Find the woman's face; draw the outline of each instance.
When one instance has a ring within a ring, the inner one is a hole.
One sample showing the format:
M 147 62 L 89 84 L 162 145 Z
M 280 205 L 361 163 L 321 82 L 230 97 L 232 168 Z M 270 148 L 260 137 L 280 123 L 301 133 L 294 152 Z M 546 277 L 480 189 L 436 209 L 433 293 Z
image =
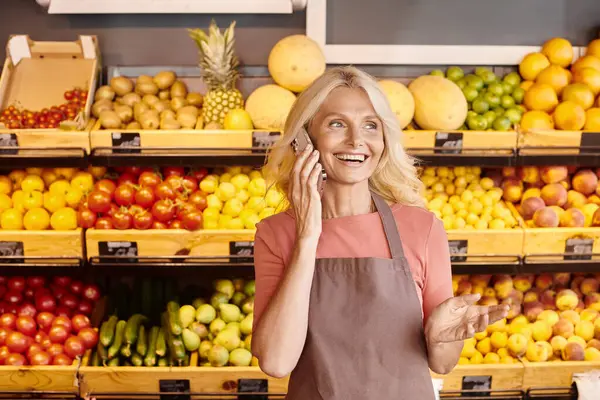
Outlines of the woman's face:
M 328 181 L 344 184 L 354 184 L 367 180 L 374 172 L 379 162 L 384 149 L 383 125 L 376 113 L 367 94 L 363 90 L 340 87 L 331 92 L 315 116 L 310 126 L 310 136 L 315 140 L 315 144 L 320 153 L 320 160 L 328 176 Z

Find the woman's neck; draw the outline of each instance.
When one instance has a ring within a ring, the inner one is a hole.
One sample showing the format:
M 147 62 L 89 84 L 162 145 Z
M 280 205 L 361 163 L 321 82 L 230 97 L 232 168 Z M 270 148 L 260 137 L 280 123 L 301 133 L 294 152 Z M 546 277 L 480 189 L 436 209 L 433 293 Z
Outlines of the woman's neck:
M 323 212 L 322 214 L 324 219 L 328 219 L 356 215 L 367 214 L 372 212 L 372 199 L 367 180 L 363 183 L 351 185 L 340 185 L 333 182 L 327 182 L 323 191 L 322 202 Z

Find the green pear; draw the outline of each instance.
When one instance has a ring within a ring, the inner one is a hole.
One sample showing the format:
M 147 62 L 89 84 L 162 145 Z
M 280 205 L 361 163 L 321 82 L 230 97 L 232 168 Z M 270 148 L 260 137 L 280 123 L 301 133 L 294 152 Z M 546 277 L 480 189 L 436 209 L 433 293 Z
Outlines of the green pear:
M 244 287 L 244 293 L 248 296 L 254 296 L 255 292 L 255 280 L 251 280 L 246 283 Z
M 183 328 L 187 328 L 195 319 L 196 314 L 196 310 L 193 306 L 189 305 L 183 305 L 179 310 L 179 317 Z
M 206 300 L 202 298 L 196 298 L 192 303 L 193 307 L 196 309 L 198 309 L 201 305 L 206 304 Z
M 251 351 L 251 346 L 252 336 L 250 333 L 244 340 L 244 342 L 245 348 Z
M 240 306 L 242 303 L 247 297 L 243 292 L 238 291 L 236 292 L 235 292 L 231 300 L 232 303 L 238 306 Z
M 215 343 L 208 352 L 208 360 L 213 367 L 221 367 L 226 365 L 228 361 L 229 357 L 229 351 L 224 347 Z
M 220 304 L 220 317 L 227 323 L 232 322 L 236 322 L 239 320 L 241 312 L 238 306 L 233 304 L 229 304 L 223 303 L 225 304 Z
M 216 280 L 214 283 L 214 287 L 216 291 L 222 293 L 226 295 L 228 300 L 231 299 L 235 291 L 234 283 L 230 280 L 220 279 L 222 280 Z
M 216 335 L 222 331 L 226 326 L 226 324 L 222 319 L 218 318 L 215 318 L 211 323 L 209 327 L 210 332 L 214 335 Z
M 218 333 L 214 341 L 215 345 L 219 345 L 225 347 L 229 352 L 237 348 L 238 348 L 241 340 L 235 331 L 231 329 L 229 330 L 225 329 Z
M 207 340 L 203 340 L 200 344 L 199 349 L 199 355 L 201 359 L 207 359 L 208 357 L 209 352 L 213 345 L 211 341 Z
M 187 328 L 182 331 L 182 339 L 186 350 L 190 352 L 195 351 L 199 348 L 200 344 L 200 338 L 196 333 L 191 330 Z
M 205 324 L 210 324 L 216 317 L 216 311 L 214 307 L 209 304 L 203 304 L 197 309 L 195 313 L 195 317 L 196 321 Z
M 250 351 L 241 348 L 237 348 L 232 351 L 229 355 L 229 361 L 232 365 L 237 366 L 250 366 L 252 359 L 252 355 Z
M 224 330 L 226 330 L 230 329 L 235 331 L 238 336 L 241 336 L 240 322 L 231 322 L 227 324 Z
M 233 282 L 234 288 L 236 292 L 242 292 L 245 284 L 246 283 L 244 279 L 234 279 Z
M 240 326 L 240 330 L 242 334 L 247 335 L 252 333 L 253 321 L 253 313 L 250 313 L 241 321 Z
M 195 321 L 188 327 L 201 338 L 199 339 L 203 339 L 207 337 L 209 333 L 208 329 L 205 325 Z
M 255 297 L 251 296 L 244 301 L 242 305 L 242 309 L 243 313 L 247 315 L 253 312 L 254 306 L 254 298 Z
M 220 304 L 224 304 L 228 303 L 229 299 L 229 298 L 226 294 L 218 292 L 217 292 L 211 296 L 211 304 L 215 309 L 219 309 Z

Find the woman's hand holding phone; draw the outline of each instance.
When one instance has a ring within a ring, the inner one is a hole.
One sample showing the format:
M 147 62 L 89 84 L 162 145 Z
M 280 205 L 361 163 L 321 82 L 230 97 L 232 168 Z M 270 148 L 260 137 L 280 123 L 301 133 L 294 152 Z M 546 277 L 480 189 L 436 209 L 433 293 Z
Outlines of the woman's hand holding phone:
M 302 240 L 306 239 L 318 241 L 322 228 L 322 211 L 321 198 L 318 187 L 318 182 L 321 176 L 322 167 L 319 161 L 319 153 L 310 143 L 305 149 L 298 154 L 292 173 L 292 177 L 290 184 L 291 203 L 295 214 L 296 221 L 297 239 Z

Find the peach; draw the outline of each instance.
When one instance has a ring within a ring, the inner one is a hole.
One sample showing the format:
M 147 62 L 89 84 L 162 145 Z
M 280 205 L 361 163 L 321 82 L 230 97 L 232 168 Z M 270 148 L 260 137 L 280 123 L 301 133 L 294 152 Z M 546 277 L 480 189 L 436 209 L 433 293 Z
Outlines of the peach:
M 566 208 L 576 207 L 578 208 L 586 204 L 588 201 L 587 197 L 581 193 L 578 192 L 574 190 L 569 190 L 567 193 L 567 201 L 565 205 Z
M 562 207 L 558 206 L 549 206 L 549 208 L 553 210 L 557 215 L 560 221 L 560 218 L 564 212 L 565 211 Z
M 521 216 L 526 220 L 531 219 L 536 211 L 542 209 L 546 206 L 543 200 L 539 197 L 530 197 L 522 201 L 520 211 Z
M 524 293 L 516 289 L 513 288 L 511 292 L 509 294 L 507 298 L 507 299 L 510 298 L 515 303 L 519 303 L 519 304 L 523 303 Z
M 495 277 L 494 288 L 496 292 L 496 296 L 500 299 L 504 299 L 509 296 L 513 289 L 513 284 L 512 279 L 510 275 L 499 275 Z
M 586 340 L 579 336 L 575 335 L 572 336 L 567 339 L 568 344 L 569 343 L 576 343 L 580 345 L 584 348 L 587 347 L 587 343 Z
M 592 347 L 597 349 L 600 350 L 600 340 L 596 339 L 592 339 L 587 343 L 587 347 Z
M 544 307 L 542 303 L 538 301 L 534 301 L 536 302 L 531 302 L 523 304 L 523 315 L 525 315 L 530 322 L 536 321 L 537 320 L 539 315 L 544 311 Z
M 560 318 L 559 314 L 556 311 L 552 310 L 544 310 L 537 316 L 538 320 L 542 320 L 545 321 L 552 327 L 557 323 Z
M 600 196 L 599 198 L 598 194 L 593 194 L 587 198 L 587 203 L 592 204 L 600 205 Z
M 559 182 L 567 191 L 571 189 L 571 186 L 569 181 L 568 180 L 564 180 L 560 182 Z
M 523 293 L 528 291 L 532 286 L 532 282 L 534 278 L 533 275 L 516 275 L 513 279 L 514 288 Z
M 594 292 L 596 293 L 590 293 L 585 296 L 585 300 L 584 302 L 587 307 L 588 307 L 593 304 L 598 303 L 600 303 L 600 293 Z
M 577 311 L 573 310 L 565 310 L 560 313 L 560 317 L 568 320 L 574 325 L 575 325 L 581 321 L 581 319 L 580 315 Z
M 595 172 L 598 178 L 600 179 L 600 167 L 599 167 L 595 169 Z
M 566 361 L 584 361 L 584 347 L 577 343 L 571 342 L 566 344 L 561 353 L 562 359 Z
M 475 275 L 471 276 L 470 281 L 473 285 L 477 285 L 486 286 L 488 285 L 492 277 L 491 273 L 486 275 L 482 274 L 477 274 L 479 275 Z
M 527 199 L 531 197 L 540 197 L 541 195 L 541 188 L 533 187 L 529 187 L 531 188 L 526 189 L 523 194 L 521 200 L 521 204 Z
M 564 318 L 560 318 L 558 322 L 553 326 L 553 336 L 561 336 L 567 339 L 574 334 L 574 324 L 569 320 Z
M 505 348 L 507 344 L 508 338 L 508 334 L 505 332 L 500 332 L 496 331 L 491 334 L 490 339 L 491 344 L 494 349 L 496 349 Z
M 584 354 L 584 360 L 587 361 L 600 361 L 600 352 L 597 348 L 591 347 L 589 347 L 585 349 Z
M 600 208 L 594 212 L 591 225 L 595 227 L 599 227 L 600 225 Z
M 550 353 L 547 346 L 546 346 L 541 343 L 533 342 L 529 342 L 527 348 L 526 353 L 526 357 L 528 361 L 533 362 L 542 362 L 547 361 L 550 356 Z
M 512 177 L 516 178 L 517 176 L 517 168 L 513 167 L 503 167 L 502 170 L 502 177 L 509 178 L 507 177 Z
M 562 311 L 567 310 L 574 310 L 579 303 L 579 298 L 576 293 L 572 290 L 568 289 L 561 290 L 556 296 L 556 305 L 558 309 Z
M 555 299 L 556 294 L 557 293 L 552 290 L 546 290 L 541 294 L 540 298 L 540 301 L 543 305 L 545 310 L 556 310 L 556 306 Z
M 553 276 L 547 273 L 543 273 L 536 276 L 535 281 L 535 285 L 537 289 L 544 290 L 548 289 L 552 286 L 553 282 Z
M 571 274 L 562 272 L 560 273 L 555 273 L 553 276 L 553 280 L 555 285 L 558 284 L 566 286 L 568 286 L 569 283 L 571 279 Z
M 600 318 L 599 318 L 594 321 L 595 334 L 595 338 L 600 340 Z
M 499 303 L 497 298 L 496 297 L 484 296 L 479 300 L 478 304 L 481 305 L 487 306 L 494 305 L 498 305 Z
M 588 169 L 584 169 L 577 172 L 573 178 L 572 183 L 573 189 L 585 195 L 590 195 L 595 193 L 598 185 L 598 178 L 594 172 Z
M 496 292 L 493 288 L 489 287 L 486 287 L 484 291 L 483 296 L 490 297 L 496 297 Z
M 496 353 L 492 352 L 485 354 L 483 361 L 483 364 L 499 364 L 500 362 L 500 358 Z
M 503 199 L 508 202 L 514 203 L 519 202 L 523 194 L 523 188 L 522 184 L 519 180 L 512 178 L 508 178 L 504 180 L 502 185 L 503 195 Z
M 525 354 L 527 350 L 528 344 L 528 338 L 524 335 L 519 333 L 515 333 L 510 335 L 507 342 L 507 347 L 510 354 L 514 357 L 519 357 Z
M 567 201 L 567 190 L 564 186 L 559 183 L 552 183 L 544 186 L 541 190 L 541 197 L 544 202 L 547 206 L 564 206 Z
M 551 339 L 550 343 L 553 349 L 553 352 L 555 356 L 561 356 L 562 351 L 567 344 L 568 343 L 567 339 L 561 336 L 555 336 Z
M 550 184 L 557 183 L 564 180 L 568 178 L 568 171 L 567 167 L 563 166 L 549 166 L 540 168 L 540 174 L 542 179 L 546 184 Z
M 575 208 L 569 208 L 564 212 L 560 218 L 560 227 L 584 227 L 585 223 L 585 217 L 583 213 L 579 209 Z
M 585 227 L 591 227 L 593 224 L 593 218 L 595 213 L 600 207 L 599 205 L 592 203 L 588 203 L 578 208 L 583 212 L 583 213 L 585 217 Z
M 540 292 L 539 289 L 535 288 L 532 288 L 532 289 L 525 293 L 523 302 L 526 303 L 534 301 L 538 301 L 540 296 Z
M 581 301 L 581 296 L 578 297 L 580 297 L 579 302 L 575 310 L 576 312 L 580 313 L 585 309 L 585 305 L 583 301 L 582 299 Z
M 486 287 L 481 285 L 473 285 L 472 292 L 472 294 L 478 294 L 481 296 L 483 296 L 484 290 L 485 292 Z
M 552 328 L 546 321 L 540 320 L 536 320 L 532 325 L 532 336 L 535 341 L 547 341 L 551 339 L 553 332 Z
M 579 275 L 575 276 L 571 282 L 571 284 L 570 288 L 574 291 L 580 290 L 580 286 L 583 281 L 585 278 L 585 276 Z
M 476 348 L 481 354 L 485 356 L 488 353 L 492 351 L 491 340 L 488 336 L 477 343 Z
M 527 166 L 520 168 L 518 172 L 518 176 L 523 182 L 528 183 L 536 183 L 540 181 L 541 181 L 541 177 L 539 169 L 535 166 Z
M 538 181 L 540 182 L 532 183 L 526 183 L 525 186 L 526 189 L 537 189 L 539 190 L 546 184 L 542 181 Z M 538 191 L 538 195 L 539 197 L 539 193 Z
M 544 207 L 546 208 L 539 209 L 535 212 L 532 219 L 535 226 L 540 228 L 547 227 L 559 227 L 559 217 L 557 213 L 549 207 Z
M 600 289 L 600 286 L 599 281 L 594 278 L 586 278 L 581 282 L 580 289 L 583 295 L 587 295 L 596 292 Z
M 500 332 L 506 332 L 507 330 L 507 320 L 505 319 L 501 319 L 492 324 L 488 325 L 487 330 L 489 333 Z
M 461 295 L 472 294 L 473 287 L 470 281 L 462 281 L 458 283 L 457 295 Z
M 591 321 L 583 320 L 581 321 L 575 325 L 575 335 L 580 337 L 584 339 L 586 342 L 594 338 L 594 325 Z
M 507 299 L 502 300 L 502 304 L 508 304 L 509 306 L 509 310 L 507 316 L 508 319 L 512 319 L 518 316 L 522 313 L 522 306 L 521 304 L 516 302 L 511 298 L 505 298 Z

